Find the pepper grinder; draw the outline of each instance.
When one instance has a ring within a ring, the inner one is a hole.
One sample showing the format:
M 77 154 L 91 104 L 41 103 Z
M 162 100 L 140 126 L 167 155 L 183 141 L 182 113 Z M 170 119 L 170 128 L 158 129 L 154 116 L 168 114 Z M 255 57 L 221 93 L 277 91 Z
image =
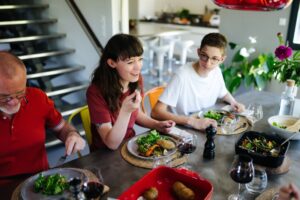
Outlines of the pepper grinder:
M 210 126 L 206 128 L 206 133 L 207 141 L 205 142 L 205 146 L 203 154 L 203 158 L 208 159 L 214 159 L 215 155 L 215 151 L 214 148 L 215 150 L 214 136 L 215 136 L 217 131 L 216 128 L 214 128 L 211 124 Z

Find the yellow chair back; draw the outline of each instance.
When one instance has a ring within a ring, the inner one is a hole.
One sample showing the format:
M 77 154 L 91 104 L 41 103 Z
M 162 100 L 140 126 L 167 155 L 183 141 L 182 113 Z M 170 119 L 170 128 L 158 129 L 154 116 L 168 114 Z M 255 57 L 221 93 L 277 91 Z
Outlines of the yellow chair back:
M 91 127 L 91 123 L 89 111 L 88 107 L 87 105 L 80 108 L 79 108 L 70 115 L 68 119 L 68 122 L 72 124 L 72 121 L 75 116 L 80 115 L 80 120 L 81 118 L 82 124 L 84 129 L 87 142 L 89 146 L 92 144 L 92 138 Z
M 156 104 L 158 100 L 160 95 L 161 95 L 165 88 L 165 86 L 159 86 L 154 88 L 153 88 L 148 91 L 145 93 L 143 98 L 142 99 L 141 103 L 142 111 L 147 114 L 145 103 L 147 96 L 149 99 L 149 101 L 151 109 L 152 110 Z

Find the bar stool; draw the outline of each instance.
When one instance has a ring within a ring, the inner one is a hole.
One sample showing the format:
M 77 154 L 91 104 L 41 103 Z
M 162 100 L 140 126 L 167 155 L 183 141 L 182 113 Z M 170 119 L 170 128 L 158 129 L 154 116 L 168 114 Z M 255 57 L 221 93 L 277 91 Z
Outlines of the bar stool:
M 164 60 L 164 56 L 168 53 L 170 49 L 170 45 L 163 45 L 161 46 L 153 47 L 153 50 L 156 56 L 156 64 L 157 76 L 155 81 L 153 82 L 152 83 L 156 85 L 160 85 L 163 84 L 163 74 Z
M 175 61 L 174 56 L 174 52 L 175 44 L 181 40 L 178 36 L 171 35 L 173 36 L 162 36 L 161 39 L 161 44 L 166 45 L 166 44 L 170 45 L 170 49 L 169 49 L 167 58 L 168 62 L 168 68 L 167 70 L 169 74 L 172 74 L 172 66 Z
M 142 38 L 140 39 L 143 46 L 144 52 L 144 60 L 148 61 L 148 66 L 146 67 L 144 66 L 145 69 L 142 72 L 142 74 L 149 74 L 154 71 L 153 68 L 154 52 L 153 48 L 158 45 L 159 39 L 158 37 L 150 37 L 148 38 Z
M 180 55 L 180 64 L 183 65 L 186 63 L 187 57 L 187 52 L 190 51 L 190 47 L 194 45 L 194 41 L 190 40 L 185 40 L 187 41 L 179 41 L 175 44 L 178 45 L 179 48 L 181 53 L 180 53 L 179 57 Z

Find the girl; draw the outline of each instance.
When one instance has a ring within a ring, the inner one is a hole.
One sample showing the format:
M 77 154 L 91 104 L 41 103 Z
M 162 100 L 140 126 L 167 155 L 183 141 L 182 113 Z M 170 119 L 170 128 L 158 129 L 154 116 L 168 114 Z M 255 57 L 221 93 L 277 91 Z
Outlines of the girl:
M 155 129 L 162 132 L 169 132 L 171 127 L 176 124 L 172 121 L 159 121 L 152 119 L 146 115 L 139 109 L 141 100 L 141 95 L 139 91 L 143 87 L 140 73 L 142 66 L 142 59 L 143 49 L 141 44 L 137 38 L 133 36 L 125 34 L 117 34 L 110 39 L 104 49 L 99 65 L 92 74 L 92 82 L 87 91 L 87 100 L 91 117 L 92 129 L 92 141 L 91 150 L 106 147 L 113 150 L 117 149 L 123 140 L 133 137 L 135 134 L 133 127 L 135 123 L 150 129 Z

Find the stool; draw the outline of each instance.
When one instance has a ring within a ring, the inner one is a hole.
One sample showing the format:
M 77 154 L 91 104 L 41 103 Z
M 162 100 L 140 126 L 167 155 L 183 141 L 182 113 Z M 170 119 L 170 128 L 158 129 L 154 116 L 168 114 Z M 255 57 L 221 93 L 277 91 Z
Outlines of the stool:
M 159 39 L 160 38 L 155 37 L 151 37 L 149 38 L 141 39 L 142 44 L 143 46 L 145 58 L 145 60 L 148 60 L 148 66 L 144 71 L 143 69 L 142 74 L 149 74 L 152 70 L 153 72 L 153 65 L 154 53 L 153 48 L 158 45 Z
M 161 44 L 165 45 L 166 44 L 170 45 L 170 48 L 168 52 L 168 58 L 167 56 L 168 62 L 168 73 L 171 74 L 172 74 L 172 62 L 176 60 L 172 57 L 174 56 L 174 51 L 175 43 L 180 41 L 180 38 L 175 36 L 162 36 L 161 39 Z
M 162 45 L 164 46 L 153 47 L 153 50 L 156 56 L 156 62 L 157 68 L 156 66 L 157 72 L 157 80 L 155 80 L 154 84 L 161 85 L 163 82 L 163 71 L 164 61 L 164 57 L 166 54 L 170 49 L 170 45 Z
M 187 41 L 180 41 L 175 44 L 178 45 L 181 53 L 180 54 L 180 64 L 183 65 L 186 63 L 187 57 L 187 52 L 190 51 L 190 47 L 194 44 L 194 41 L 190 40 L 185 40 Z

